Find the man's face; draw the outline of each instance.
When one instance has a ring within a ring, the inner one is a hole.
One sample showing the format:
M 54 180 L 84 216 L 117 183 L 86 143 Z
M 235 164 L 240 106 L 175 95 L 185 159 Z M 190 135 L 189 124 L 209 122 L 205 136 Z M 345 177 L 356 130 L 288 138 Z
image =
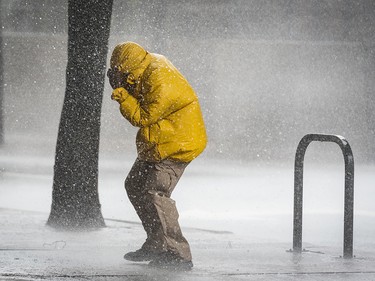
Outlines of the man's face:
M 107 77 L 109 78 L 109 82 L 112 88 L 115 89 L 121 87 L 125 84 L 126 80 L 123 79 L 125 79 L 125 75 L 115 67 L 116 68 L 109 68 L 107 72 Z

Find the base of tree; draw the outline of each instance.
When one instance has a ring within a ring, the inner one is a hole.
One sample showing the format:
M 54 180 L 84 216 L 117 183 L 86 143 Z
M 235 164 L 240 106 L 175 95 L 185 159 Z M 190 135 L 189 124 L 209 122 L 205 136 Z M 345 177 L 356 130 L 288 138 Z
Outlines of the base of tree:
M 47 225 L 56 229 L 77 231 L 82 230 L 93 230 L 106 227 L 101 211 L 100 205 L 95 207 L 91 205 L 89 209 L 74 209 L 67 207 L 56 207 L 52 205 L 51 212 L 47 222 Z

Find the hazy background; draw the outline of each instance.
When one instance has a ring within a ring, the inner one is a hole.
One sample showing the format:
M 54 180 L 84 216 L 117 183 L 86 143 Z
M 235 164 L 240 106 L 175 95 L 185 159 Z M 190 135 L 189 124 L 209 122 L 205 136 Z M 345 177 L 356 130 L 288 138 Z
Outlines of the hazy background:
M 375 82 L 375 2 L 371 0 L 352 1 L 330 0 L 293 0 L 175 1 L 143 1 L 139 0 L 115 1 L 113 10 L 109 51 L 118 43 L 129 40 L 138 42 L 148 50 L 166 55 L 190 81 L 200 99 L 209 137 L 209 144 L 201 159 L 265 163 L 293 163 L 295 150 L 300 139 L 307 133 L 326 133 L 343 135 L 350 143 L 357 163 L 371 163 L 375 162 L 374 124 L 375 108 L 374 90 Z M 3 20 L 5 88 L 3 106 L 5 137 L 4 151 L 10 155 L 15 154 L 25 157 L 41 156 L 53 159 L 65 88 L 65 71 L 67 60 L 67 1 L 40 0 L 36 1 L 16 0 L 1 0 L 1 13 Z M 107 80 L 103 103 L 101 135 L 101 159 L 135 159 L 135 130 L 119 113 L 117 104 L 110 100 L 111 90 Z M 340 150 L 335 144 L 313 144 L 309 158 L 318 161 L 324 159 L 326 153 L 330 161 L 342 161 Z
M 375 129 L 375 48 L 375 1 L 303 0 L 163 1 L 114 1 L 109 51 L 118 43 L 129 40 L 136 41 L 150 51 L 165 54 L 188 79 L 198 94 L 206 123 L 209 139 L 207 150 L 190 165 L 172 196 L 178 203 L 181 225 L 211 229 L 228 230 L 246 235 L 249 241 L 265 241 L 269 239 L 291 243 L 293 202 L 293 167 L 295 150 L 300 139 L 307 133 L 329 133 L 344 135 L 351 144 L 355 159 L 355 248 L 361 243 L 374 245 L 375 229 L 374 223 Z M 0 172 L 1 187 L 0 208 L 42 211 L 47 218 L 51 203 L 53 164 L 59 122 L 65 90 L 65 72 L 67 60 L 67 1 L 39 0 L 0 0 L 3 23 L 5 87 L 3 106 L 5 142 L 0 148 Z M 334 240 L 341 248 L 342 242 L 344 182 L 343 157 L 337 144 L 312 143 L 308 150 L 305 163 L 304 206 L 304 241 Z M 118 104 L 110 99 L 111 89 L 106 80 L 102 114 L 99 189 L 103 215 L 108 218 L 139 221 L 123 189 L 123 181 L 136 156 L 135 145 L 136 130 L 119 113 Z

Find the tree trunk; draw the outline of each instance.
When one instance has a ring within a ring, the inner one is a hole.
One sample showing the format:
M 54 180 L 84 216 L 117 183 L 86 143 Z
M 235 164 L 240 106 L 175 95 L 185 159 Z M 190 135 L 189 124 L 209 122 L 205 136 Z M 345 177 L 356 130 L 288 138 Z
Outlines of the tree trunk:
M 67 229 L 80 229 L 106 227 L 102 216 L 98 193 L 98 165 L 101 110 L 104 86 L 107 51 L 113 0 L 90 0 L 82 1 L 68 0 L 68 61 L 66 73 L 66 90 L 59 128 L 56 148 L 51 212 L 47 224 L 53 227 Z

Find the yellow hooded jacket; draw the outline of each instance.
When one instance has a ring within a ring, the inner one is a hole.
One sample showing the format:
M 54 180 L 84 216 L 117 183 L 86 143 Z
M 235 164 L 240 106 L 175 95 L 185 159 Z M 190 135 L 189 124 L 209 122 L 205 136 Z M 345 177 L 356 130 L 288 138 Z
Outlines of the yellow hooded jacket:
M 140 159 L 153 162 L 162 160 L 167 158 L 185 162 L 190 162 L 200 154 L 206 147 L 207 139 L 204 123 L 198 99 L 194 91 L 182 74 L 164 56 L 147 52 L 137 44 L 130 41 L 116 46 L 111 56 L 111 68 L 117 67 L 123 73 L 130 73 L 128 81 L 136 83 L 136 91 L 131 95 L 123 88 L 116 88 L 113 94 L 121 95 L 120 108 L 121 113 L 132 125 L 140 127 L 136 140 L 138 155 Z

